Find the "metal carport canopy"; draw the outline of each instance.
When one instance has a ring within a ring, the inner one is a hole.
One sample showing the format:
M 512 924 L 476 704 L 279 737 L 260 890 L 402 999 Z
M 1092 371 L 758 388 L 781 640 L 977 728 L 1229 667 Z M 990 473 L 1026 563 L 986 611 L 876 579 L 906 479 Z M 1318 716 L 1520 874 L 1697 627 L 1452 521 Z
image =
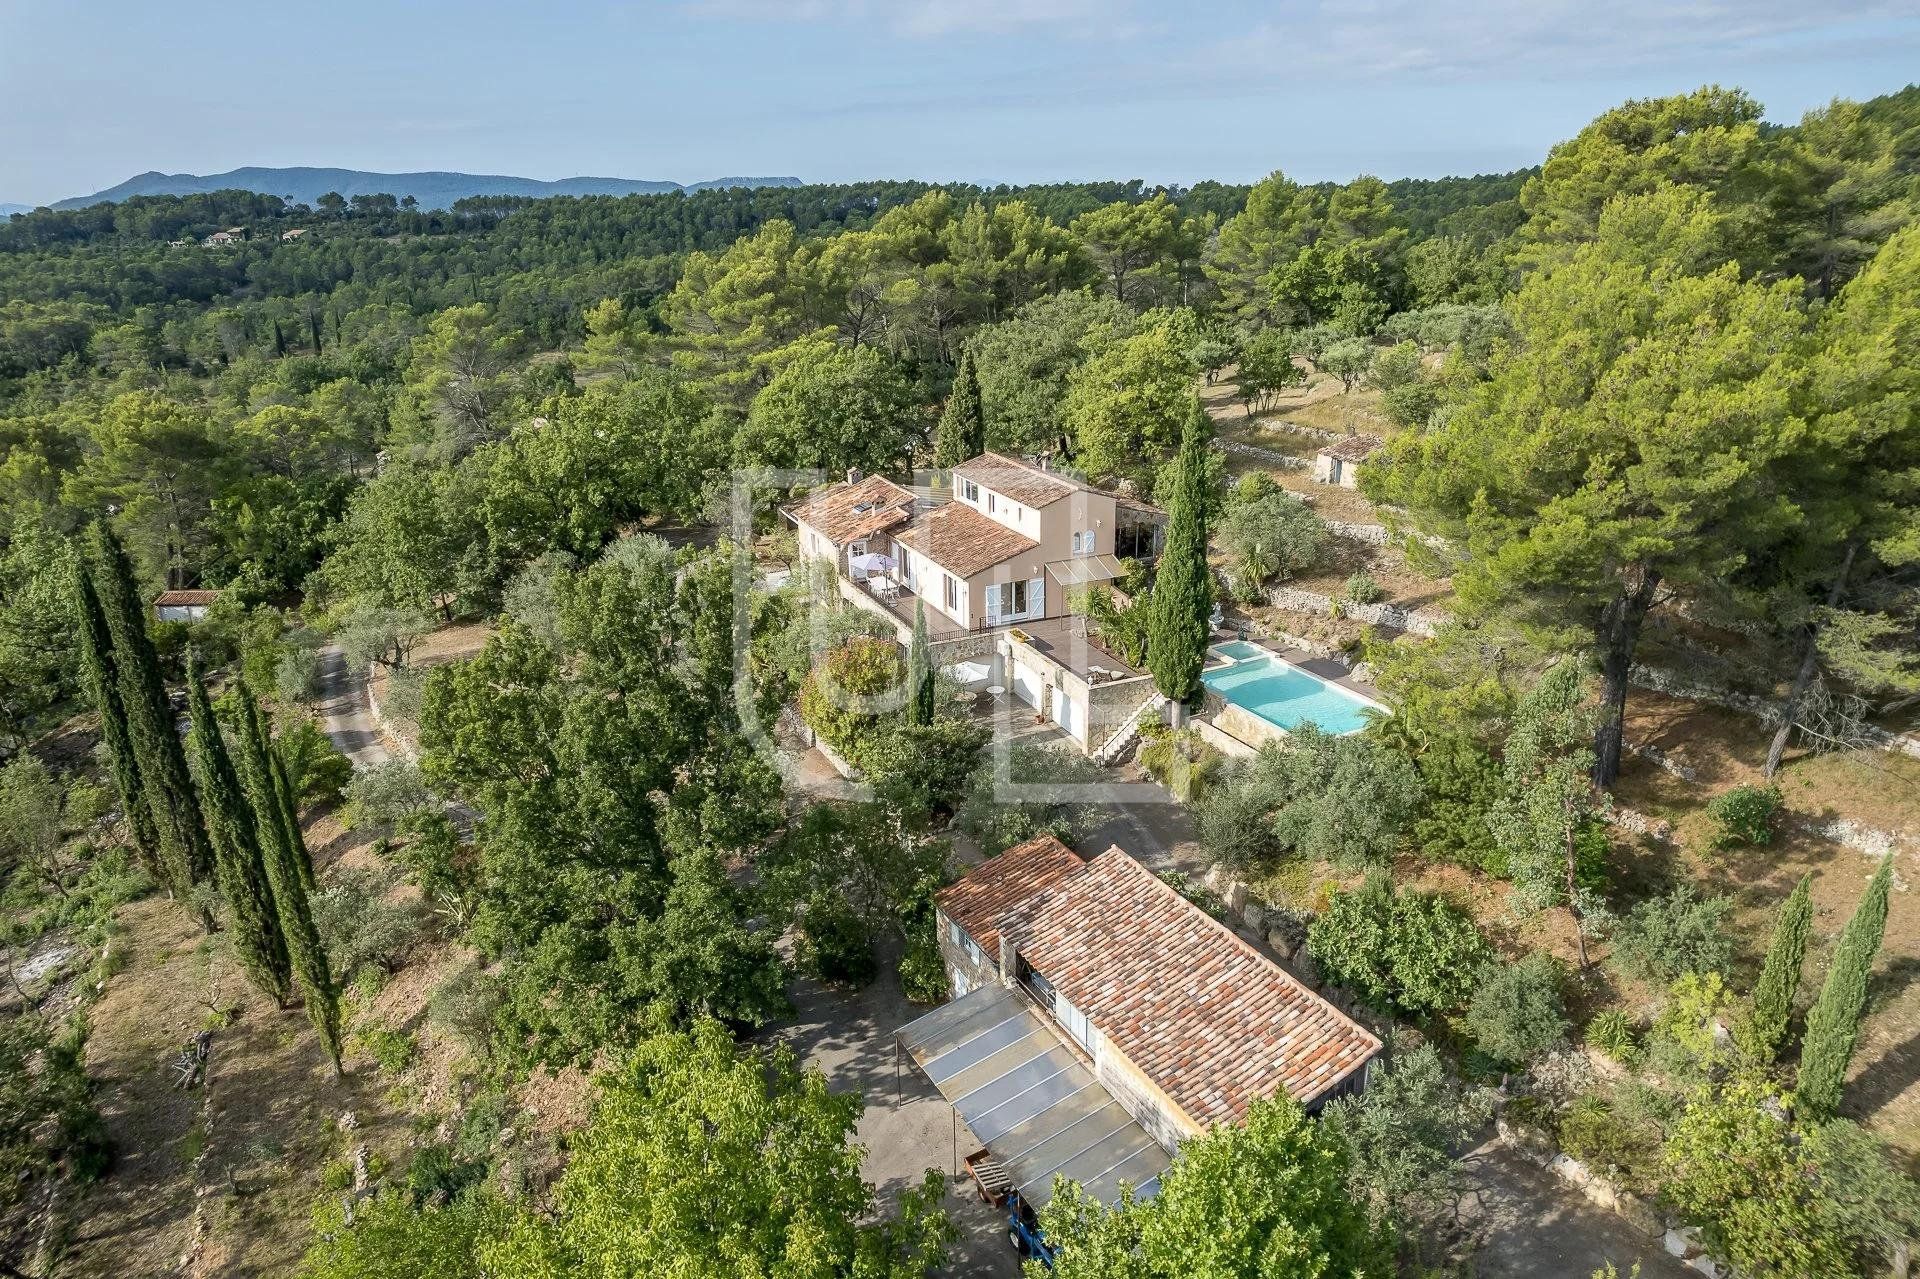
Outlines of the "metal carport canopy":
M 1171 1159 L 1162 1147 L 1123 1109 L 1038 1014 L 1015 994 L 999 985 L 985 985 L 901 1028 L 895 1036 L 1009 1176 L 1025 1200 L 1037 1210 L 1049 1200 L 1056 1175 L 1075 1181 L 1103 1204 L 1117 1204 L 1122 1181 L 1135 1186 L 1137 1198 L 1151 1197 Z

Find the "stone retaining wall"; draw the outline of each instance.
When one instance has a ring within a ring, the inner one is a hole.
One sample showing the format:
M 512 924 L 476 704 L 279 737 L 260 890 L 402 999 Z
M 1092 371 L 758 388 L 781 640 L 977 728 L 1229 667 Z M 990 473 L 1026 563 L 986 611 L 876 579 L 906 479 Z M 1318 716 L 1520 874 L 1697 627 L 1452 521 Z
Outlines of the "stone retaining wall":
M 1238 441 L 1216 439 L 1213 444 L 1223 451 L 1253 457 L 1270 464 L 1288 469 L 1303 469 L 1312 466 L 1311 460 L 1302 458 Z
M 1268 591 L 1268 602 L 1278 608 L 1316 615 L 1349 617 L 1371 625 L 1397 630 L 1430 638 L 1436 633 L 1438 622 L 1435 618 L 1388 603 L 1358 604 L 1346 601 L 1336 601 L 1327 595 L 1284 586 L 1275 586 Z

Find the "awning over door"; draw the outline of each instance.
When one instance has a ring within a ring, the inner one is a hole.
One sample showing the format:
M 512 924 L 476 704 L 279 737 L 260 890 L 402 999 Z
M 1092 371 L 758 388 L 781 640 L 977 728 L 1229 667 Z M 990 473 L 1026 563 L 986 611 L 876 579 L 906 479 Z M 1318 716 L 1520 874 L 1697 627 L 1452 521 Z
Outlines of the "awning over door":
M 1024 1199 L 1037 1210 L 1050 1200 L 1055 1176 L 1071 1178 L 1102 1203 L 1116 1204 L 1122 1181 L 1135 1186 L 1137 1197 L 1151 1197 L 1171 1159 L 1158 1143 L 1119 1105 L 1038 1013 L 1005 987 L 990 983 L 901 1028 L 895 1036 L 992 1155 L 1008 1171 Z
M 1045 566 L 1047 573 L 1063 586 L 1068 588 L 1121 579 L 1126 575 L 1126 565 L 1118 558 L 1111 555 L 1094 555 L 1049 562 Z

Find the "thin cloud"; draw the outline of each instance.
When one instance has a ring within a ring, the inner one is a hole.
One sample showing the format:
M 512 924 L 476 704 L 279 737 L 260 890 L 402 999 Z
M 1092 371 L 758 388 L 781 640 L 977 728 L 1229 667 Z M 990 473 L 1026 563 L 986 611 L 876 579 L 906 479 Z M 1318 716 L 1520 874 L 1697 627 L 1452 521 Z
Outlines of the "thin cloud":
M 1658 67 L 1706 53 L 1720 56 L 1770 54 L 1799 44 L 1849 40 L 1861 26 L 1890 23 L 1920 44 L 1920 25 L 1909 0 L 1838 0 L 1812 7 L 1799 0 L 1611 0 L 1481 0 L 1470 8 L 1400 0 L 1308 0 L 1282 6 L 1282 14 L 1215 42 L 1204 54 L 1206 64 L 1236 66 L 1251 74 L 1284 75 L 1289 68 L 1340 68 L 1357 78 L 1388 76 L 1442 79 L 1526 75 L 1530 69 L 1551 74 Z
M 1003 33 L 1026 27 L 1098 23 L 1102 37 L 1110 35 L 1115 23 L 1112 5 L 1093 0 L 693 0 L 691 11 L 710 18 L 761 21 L 879 23 L 898 35 L 923 39 L 959 33 Z

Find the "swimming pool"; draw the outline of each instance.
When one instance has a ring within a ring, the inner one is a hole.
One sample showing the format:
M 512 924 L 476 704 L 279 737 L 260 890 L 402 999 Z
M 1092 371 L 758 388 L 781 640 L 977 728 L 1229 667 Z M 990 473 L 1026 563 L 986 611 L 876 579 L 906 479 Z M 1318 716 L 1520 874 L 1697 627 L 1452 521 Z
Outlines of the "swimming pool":
M 1215 646 L 1214 652 L 1225 658 L 1238 658 L 1230 665 L 1202 672 L 1203 684 L 1230 703 L 1285 731 L 1304 723 L 1313 723 L 1326 733 L 1338 735 L 1358 731 L 1368 723 L 1364 713 L 1373 703 L 1347 690 L 1319 678 L 1249 642 L 1239 641 Z

